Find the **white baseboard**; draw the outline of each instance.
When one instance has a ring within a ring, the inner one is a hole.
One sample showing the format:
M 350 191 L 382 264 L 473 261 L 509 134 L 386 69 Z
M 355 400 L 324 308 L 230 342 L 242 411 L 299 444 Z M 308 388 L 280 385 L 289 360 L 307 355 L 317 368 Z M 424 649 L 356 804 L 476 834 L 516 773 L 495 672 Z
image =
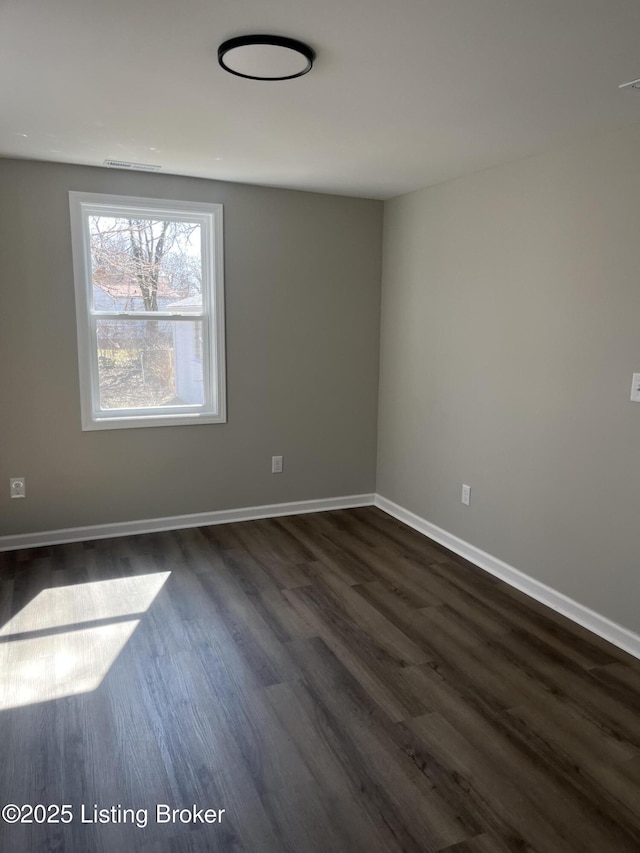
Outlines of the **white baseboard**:
M 0 551 L 16 550 L 82 541 L 180 529 L 273 517 L 368 506 L 374 503 L 375 494 L 356 495 L 249 507 L 135 521 L 120 522 L 31 533 L 5 536 L 0 536 Z
M 375 494 L 375 505 L 392 516 L 454 552 L 472 563 L 516 588 L 635 657 L 640 659 L 640 635 L 635 633 L 522 572 L 380 495 Z

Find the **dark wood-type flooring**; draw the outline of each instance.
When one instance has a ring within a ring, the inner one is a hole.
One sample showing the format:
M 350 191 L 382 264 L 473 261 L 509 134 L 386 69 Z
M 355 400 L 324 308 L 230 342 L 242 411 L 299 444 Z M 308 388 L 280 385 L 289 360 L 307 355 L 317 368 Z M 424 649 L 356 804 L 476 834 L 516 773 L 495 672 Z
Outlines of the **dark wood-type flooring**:
M 4 853 L 47 851 L 297 853 L 524 853 L 638 853 L 640 849 L 640 663 L 372 507 L 50 547 L 0 555 L 0 804 L 72 805 L 72 824 L 0 824 L 0 850 Z M 220 824 L 156 824 L 155 805 L 225 809 Z M 148 823 L 81 823 L 82 805 L 88 818 L 95 808 L 148 809 Z

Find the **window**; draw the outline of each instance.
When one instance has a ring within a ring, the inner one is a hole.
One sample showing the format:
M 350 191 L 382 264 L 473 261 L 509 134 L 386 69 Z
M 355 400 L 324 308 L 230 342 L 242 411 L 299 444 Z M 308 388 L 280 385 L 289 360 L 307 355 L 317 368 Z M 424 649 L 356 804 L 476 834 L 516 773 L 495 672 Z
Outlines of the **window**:
M 84 430 L 220 422 L 226 421 L 225 391 L 222 226 L 222 206 L 71 192 L 70 201 L 78 335 L 82 423 Z

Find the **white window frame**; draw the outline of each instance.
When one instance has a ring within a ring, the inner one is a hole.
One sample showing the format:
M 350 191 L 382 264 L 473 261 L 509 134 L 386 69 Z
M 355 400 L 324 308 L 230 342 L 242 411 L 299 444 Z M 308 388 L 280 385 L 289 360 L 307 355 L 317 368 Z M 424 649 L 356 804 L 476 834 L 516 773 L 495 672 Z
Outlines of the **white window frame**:
M 110 429 L 226 422 L 226 393 L 223 261 L 223 208 L 221 204 L 212 204 L 89 193 L 71 191 L 69 195 L 76 306 L 82 425 L 83 430 Z M 126 312 L 98 311 L 94 310 L 89 225 L 91 215 L 167 219 L 197 222 L 201 227 L 202 290 L 203 304 L 201 313 L 148 312 L 144 311 Z M 141 319 L 198 320 L 202 322 L 204 404 L 187 406 L 101 410 L 99 400 L 97 334 L 97 319 Z

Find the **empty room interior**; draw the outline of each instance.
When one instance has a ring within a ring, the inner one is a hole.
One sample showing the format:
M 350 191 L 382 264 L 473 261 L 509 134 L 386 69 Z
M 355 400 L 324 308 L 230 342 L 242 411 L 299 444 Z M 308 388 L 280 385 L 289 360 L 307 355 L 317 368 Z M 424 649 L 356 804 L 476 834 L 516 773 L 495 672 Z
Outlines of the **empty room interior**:
M 0 852 L 37 853 L 639 853 L 640 839 L 640 7 L 636 0 L 364 0 L 184 1 L 6 0 L 0 9 Z

